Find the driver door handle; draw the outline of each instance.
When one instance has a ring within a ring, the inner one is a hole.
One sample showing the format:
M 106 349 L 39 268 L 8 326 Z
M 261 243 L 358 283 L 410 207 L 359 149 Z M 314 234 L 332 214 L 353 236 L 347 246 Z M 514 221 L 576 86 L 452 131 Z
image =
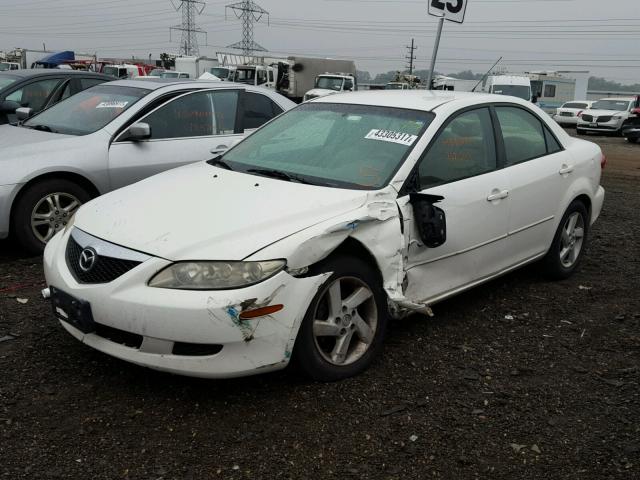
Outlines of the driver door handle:
M 569 165 L 563 164 L 561 169 L 559 170 L 559 174 L 562 175 L 566 175 L 572 173 L 574 169 L 574 167 L 573 165 Z
M 492 194 L 487 197 L 487 201 L 491 202 L 503 199 L 508 197 L 509 195 L 509 191 L 507 190 L 499 191 L 496 189 L 492 191 Z

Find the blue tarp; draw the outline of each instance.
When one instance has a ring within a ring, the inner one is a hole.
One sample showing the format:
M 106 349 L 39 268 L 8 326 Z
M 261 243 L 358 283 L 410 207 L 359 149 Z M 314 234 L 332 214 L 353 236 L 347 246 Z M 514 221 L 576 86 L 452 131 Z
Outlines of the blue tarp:
M 50 54 L 39 60 L 35 62 L 37 65 L 41 65 L 47 68 L 52 68 L 64 63 L 68 61 L 75 61 L 75 56 L 73 51 L 63 51 Z

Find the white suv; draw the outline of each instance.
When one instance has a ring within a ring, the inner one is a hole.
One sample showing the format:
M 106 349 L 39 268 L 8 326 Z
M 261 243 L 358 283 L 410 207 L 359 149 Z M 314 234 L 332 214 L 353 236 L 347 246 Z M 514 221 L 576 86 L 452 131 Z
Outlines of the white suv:
M 630 97 L 606 98 L 598 100 L 594 103 L 589 110 L 584 111 L 578 120 L 576 128 L 579 135 L 585 134 L 587 132 L 608 132 L 620 134 L 624 126 L 627 124 L 632 111 L 640 106 L 640 97 Z

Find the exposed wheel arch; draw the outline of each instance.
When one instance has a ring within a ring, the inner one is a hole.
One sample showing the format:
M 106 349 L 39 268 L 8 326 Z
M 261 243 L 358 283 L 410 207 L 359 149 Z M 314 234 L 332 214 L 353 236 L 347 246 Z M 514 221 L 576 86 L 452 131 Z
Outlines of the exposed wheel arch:
M 358 240 L 352 237 L 348 237 L 335 249 L 326 257 L 313 265 L 315 265 L 335 256 L 346 255 L 357 257 L 370 265 L 376 272 L 380 279 L 382 279 L 382 273 L 375 257 L 365 246 L 365 245 Z

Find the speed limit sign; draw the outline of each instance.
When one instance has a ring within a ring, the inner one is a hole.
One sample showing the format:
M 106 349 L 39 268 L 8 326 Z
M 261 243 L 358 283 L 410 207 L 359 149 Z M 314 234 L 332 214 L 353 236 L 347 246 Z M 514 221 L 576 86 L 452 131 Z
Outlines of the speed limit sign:
M 429 0 L 429 14 L 439 17 L 443 17 L 448 20 L 458 23 L 463 23 L 468 0 Z

